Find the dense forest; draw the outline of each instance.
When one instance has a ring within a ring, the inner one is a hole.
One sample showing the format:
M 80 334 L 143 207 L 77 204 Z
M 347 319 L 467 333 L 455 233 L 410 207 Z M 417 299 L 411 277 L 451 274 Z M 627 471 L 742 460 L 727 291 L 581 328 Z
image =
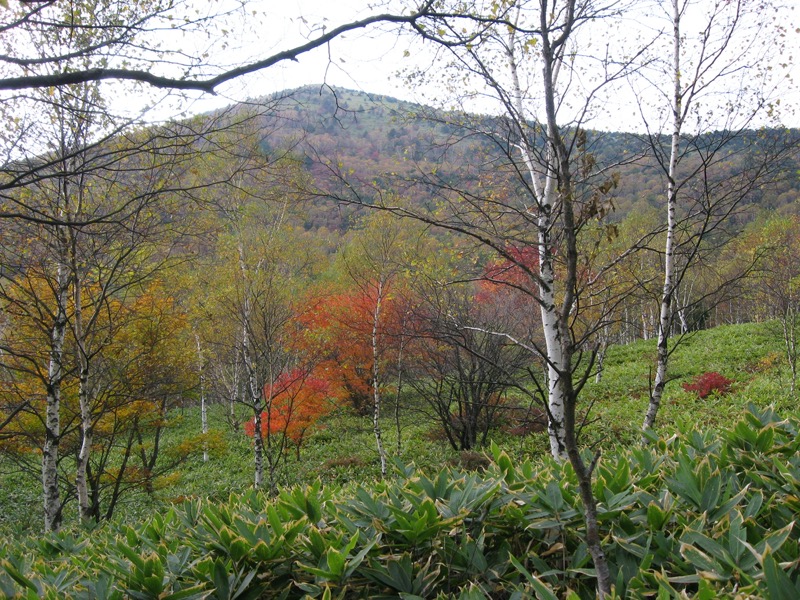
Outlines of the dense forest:
M 526 1 L 467 7 L 434 2 L 326 30 L 290 51 L 208 76 L 188 49 L 172 52 L 158 40 L 164 13 L 177 31 L 199 30 L 211 40 L 214 17 L 172 17 L 172 4 L 56 1 L 0 7 L 10 53 L 0 57 L 4 154 L 0 175 L 0 529 L 20 542 L 0 551 L 0 593 L 13 597 L 257 598 L 266 597 L 540 598 L 738 594 L 793 598 L 800 589 L 797 544 L 797 380 L 800 291 L 800 130 L 782 126 L 768 63 L 782 47 L 754 37 L 744 53 L 732 52 L 755 27 L 786 34 L 745 2 L 713 5 L 703 34 L 682 32 L 683 7 L 675 0 L 653 42 L 632 50 L 624 44 L 582 68 L 575 28 L 601 28 L 630 11 L 568 0 L 557 10 Z M 222 84 L 374 24 L 404 26 L 443 53 L 432 65 L 405 72 L 407 85 L 437 84 L 445 100 L 424 105 L 327 85 L 305 86 L 158 123 L 117 110 L 121 94 L 154 89 L 213 91 Z M 624 97 L 618 82 L 629 88 L 640 134 L 593 129 L 602 93 Z M 186 63 L 180 78 L 151 73 L 167 56 Z M 474 93 L 494 100 L 494 111 L 479 115 L 464 108 Z

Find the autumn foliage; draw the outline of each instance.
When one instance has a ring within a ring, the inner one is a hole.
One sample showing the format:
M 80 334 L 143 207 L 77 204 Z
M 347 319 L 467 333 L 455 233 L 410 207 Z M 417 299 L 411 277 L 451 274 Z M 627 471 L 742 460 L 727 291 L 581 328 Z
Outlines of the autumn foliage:
M 319 361 L 314 374 L 326 382 L 331 398 L 348 403 L 358 412 L 363 414 L 371 408 L 373 354 L 372 335 L 375 308 L 377 299 L 373 289 L 368 292 L 357 290 L 314 298 L 300 320 L 305 332 L 299 343 L 305 352 L 316 357 Z M 389 292 L 382 297 L 378 329 L 380 361 L 386 364 L 392 364 L 403 328 L 401 302 Z
M 273 384 L 264 386 L 264 396 L 267 400 L 267 410 L 261 414 L 261 437 L 284 434 L 295 443 L 300 444 L 305 434 L 319 419 L 330 411 L 331 386 L 329 382 L 312 374 L 308 370 L 297 368 L 290 371 L 282 373 Z M 253 438 L 255 430 L 254 420 L 250 420 L 244 426 L 245 434 Z
M 498 301 L 502 296 L 515 303 L 522 304 L 529 301 L 529 296 L 537 296 L 536 282 L 532 274 L 537 274 L 539 267 L 539 257 L 538 248 L 531 246 L 514 247 L 510 246 L 505 249 L 507 256 L 491 261 L 486 265 L 476 293 L 476 301 L 483 304 Z
M 682 386 L 685 391 L 690 392 L 695 392 L 699 398 L 703 399 L 712 394 L 724 395 L 731 391 L 731 387 L 734 381 L 729 379 L 717 372 L 706 372 L 694 378 L 692 383 L 683 383 Z

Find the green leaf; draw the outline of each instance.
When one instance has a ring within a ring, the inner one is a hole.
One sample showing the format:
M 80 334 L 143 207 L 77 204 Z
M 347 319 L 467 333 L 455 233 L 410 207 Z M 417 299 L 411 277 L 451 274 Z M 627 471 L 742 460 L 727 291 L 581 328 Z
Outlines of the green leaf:
M 533 589 L 538 600 L 558 600 L 558 598 L 547 585 L 534 575 L 529 572 L 525 568 L 513 555 L 509 554 L 509 559 L 512 564 L 527 580 Z
M 37 589 L 33 582 L 22 574 L 18 569 L 9 562 L 4 560 L 0 565 L 12 578 L 15 581 L 24 588 L 36 591 Z
M 767 584 L 768 596 L 771 600 L 797 600 L 800 590 L 792 581 L 780 567 L 770 552 L 765 557 L 763 563 L 765 580 Z
M 647 510 L 647 517 L 650 528 L 656 530 L 661 530 L 669 518 L 670 514 L 670 511 L 664 510 L 657 504 L 651 501 L 648 505 Z
M 217 595 L 221 599 L 226 599 L 230 598 L 230 591 L 228 573 L 225 564 L 219 557 L 214 563 L 213 574 L 213 581 Z
M 503 451 L 495 459 L 498 466 L 501 470 L 503 474 L 503 477 L 508 484 L 514 483 L 515 479 L 513 464 L 509 456 Z
M 202 583 L 189 588 L 187 588 L 175 593 L 163 596 L 159 596 L 160 600 L 201 600 L 208 597 L 209 594 Z

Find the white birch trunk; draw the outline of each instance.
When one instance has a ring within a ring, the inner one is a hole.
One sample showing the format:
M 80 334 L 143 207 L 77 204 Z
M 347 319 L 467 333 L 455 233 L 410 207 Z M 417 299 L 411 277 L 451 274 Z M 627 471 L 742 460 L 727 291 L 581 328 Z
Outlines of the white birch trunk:
M 551 147 L 547 151 L 543 186 L 540 181 L 526 140 L 522 139 L 519 144 L 519 148 L 529 173 L 537 198 L 536 207 L 525 207 L 529 211 L 535 211 L 537 219 L 539 266 L 538 299 L 545 340 L 548 388 L 548 431 L 551 454 L 559 460 L 565 460 L 564 426 L 565 410 L 563 386 L 558 373 L 564 369 L 564 361 L 555 291 L 555 272 L 553 266 L 551 230 L 553 225 L 552 218 L 552 211 L 557 192 L 557 181 L 555 176 L 558 166 L 552 163 L 557 159 Z M 514 90 L 514 106 L 519 122 L 524 123 L 528 121 L 523 105 L 517 65 L 513 52 L 509 51 L 509 62 Z M 514 48 L 513 33 L 510 48 Z
M 262 488 L 264 479 L 264 445 L 261 428 L 263 407 L 261 402 L 262 394 L 255 369 L 255 366 L 250 355 L 249 340 L 249 336 L 246 334 L 243 340 L 243 350 L 245 365 L 247 372 L 247 388 L 249 397 L 248 401 L 254 413 L 254 485 L 257 488 Z
M 665 246 L 664 279 L 659 315 L 656 365 L 655 377 L 648 407 L 643 424 L 643 430 L 653 429 L 666 382 L 669 353 L 668 346 L 670 331 L 671 315 L 674 292 L 674 248 L 676 229 L 676 171 L 683 118 L 680 61 L 681 43 L 680 22 L 681 14 L 678 0 L 673 0 L 673 126 L 668 174 L 667 205 L 667 236 Z
M 558 315 L 554 292 L 555 278 L 548 242 L 550 237 L 542 231 L 540 224 L 540 282 L 539 286 L 541 319 L 545 338 L 548 367 L 548 430 L 551 454 L 555 458 L 563 461 L 566 457 L 566 449 L 564 439 L 565 400 L 560 374 L 565 367 L 563 357 Z
M 397 439 L 396 442 L 396 451 L 399 456 L 402 450 L 402 431 L 400 419 L 400 403 L 403 386 L 403 359 L 405 343 L 405 338 L 402 332 L 405 332 L 405 319 L 401 328 L 401 336 L 396 366 L 397 371 L 396 395 L 394 416 Z
M 90 370 L 84 334 L 81 282 L 73 256 L 73 273 L 75 277 L 73 294 L 74 304 L 73 332 L 78 348 L 80 370 L 79 375 L 79 398 L 80 420 L 81 443 L 78 454 L 76 469 L 76 491 L 78 499 L 79 517 L 82 522 L 87 522 L 91 517 L 91 508 L 89 502 L 89 495 L 87 474 L 93 435 L 91 412 Z
M 378 328 L 381 312 L 383 289 L 383 280 L 379 279 L 375 306 L 373 311 L 372 346 L 373 363 L 372 368 L 373 406 L 373 429 L 380 460 L 382 477 L 385 477 L 387 472 L 387 462 L 386 453 L 383 444 L 380 423 L 381 398 L 380 395 L 380 378 L 378 343 Z
M 79 399 L 81 418 L 81 445 L 79 451 L 76 470 L 76 490 L 78 498 L 79 516 L 82 522 L 88 521 L 91 517 L 91 507 L 89 501 L 88 478 L 88 467 L 93 439 L 93 429 L 91 415 L 91 396 L 88 365 L 81 365 Z
M 597 369 L 595 377 L 595 382 L 600 383 L 602 379 L 604 366 L 604 362 L 608 347 L 609 341 L 609 324 L 604 324 L 601 330 L 599 346 L 597 350 L 596 367 Z
M 204 437 L 208 432 L 208 421 L 207 406 L 205 394 L 205 363 L 199 336 L 195 331 L 195 337 L 197 353 L 199 374 L 200 395 L 201 415 L 201 430 Z M 204 440 L 203 461 L 208 463 L 209 457 L 207 443 Z
M 264 479 L 264 449 L 261 428 L 261 419 L 262 407 L 261 402 L 262 392 L 258 380 L 255 364 L 251 355 L 251 348 L 249 330 L 252 309 L 251 305 L 249 280 L 247 268 L 244 258 L 244 250 L 240 241 L 238 249 L 240 269 L 242 275 L 244 302 L 241 315 L 243 328 L 242 337 L 242 356 L 247 376 L 247 388 L 248 402 L 254 413 L 254 488 L 262 488 Z
M 797 375 L 797 331 L 796 327 L 797 313 L 793 299 L 790 297 L 781 317 L 787 359 L 790 369 L 791 376 L 790 387 L 790 394 L 793 399 L 796 393 Z
M 67 267 L 60 258 L 57 267 L 57 281 L 58 289 L 56 301 L 56 315 L 51 331 L 51 340 L 48 369 L 48 377 L 46 397 L 45 438 L 42 451 L 42 473 L 44 520 L 45 531 L 59 531 L 61 523 L 61 506 L 58 482 L 58 449 L 61 437 L 60 422 L 61 388 L 64 375 L 63 357 L 67 323 L 66 306 L 68 297 L 69 277 Z M 63 232 L 59 231 L 57 242 L 62 250 L 65 246 Z

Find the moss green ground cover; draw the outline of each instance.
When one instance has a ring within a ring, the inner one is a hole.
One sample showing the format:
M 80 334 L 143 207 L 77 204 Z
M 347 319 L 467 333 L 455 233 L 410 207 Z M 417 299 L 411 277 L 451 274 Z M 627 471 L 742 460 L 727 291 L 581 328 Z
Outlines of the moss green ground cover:
M 75 529 L 51 536 L 5 536 L 0 553 L 0 594 L 10 597 L 143 598 L 325 598 L 543 598 L 594 595 L 591 564 L 582 539 L 582 517 L 570 467 L 553 463 L 544 453 L 545 439 L 537 434 L 521 438 L 497 432 L 486 470 L 472 471 L 457 467 L 458 456 L 438 442 L 430 426 L 409 414 L 397 468 L 391 479 L 379 483 L 368 424 L 339 414 L 290 461 L 284 477 L 288 486 L 276 499 L 248 490 L 251 472 L 248 439 L 227 434 L 227 449 L 208 463 L 187 464 L 179 478 L 150 496 L 131 498 L 122 518 L 87 532 Z M 612 350 L 602 382 L 588 387 L 585 400 L 595 402 L 585 439 L 603 443 L 594 486 L 600 505 L 605 548 L 616 577 L 616 594 L 627 597 L 800 597 L 797 516 L 800 512 L 800 467 L 797 413 L 786 393 L 786 370 L 780 367 L 778 339 L 767 326 L 724 327 L 692 337 L 675 355 L 670 391 L 661 414 L 660 438 L 640 447 L 638 427 L 647 397 L 650 344 L 644 342 Z M 680 383 L 713 369 L 736 381 L 732 394 L 701 399 L 682 390 Z M 0 499 L 13 516 L 13 501 L 36 502 L 36 487 L 19 477 L 5 480 Z M 195 412 L 187 410 L 172 436 L 197 426 Z M 6 520 L 5 531 L 21 530 L 26 522 Z M 450 459 L 456 466 L 441 468 Z

